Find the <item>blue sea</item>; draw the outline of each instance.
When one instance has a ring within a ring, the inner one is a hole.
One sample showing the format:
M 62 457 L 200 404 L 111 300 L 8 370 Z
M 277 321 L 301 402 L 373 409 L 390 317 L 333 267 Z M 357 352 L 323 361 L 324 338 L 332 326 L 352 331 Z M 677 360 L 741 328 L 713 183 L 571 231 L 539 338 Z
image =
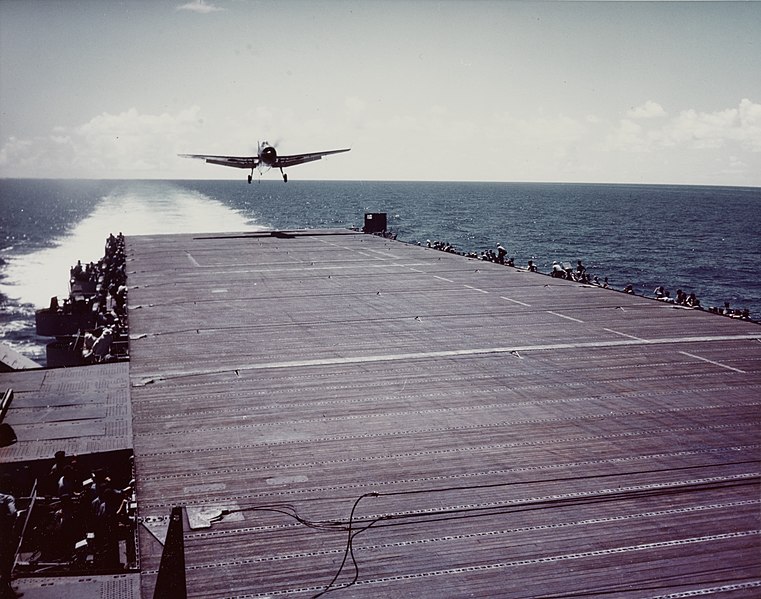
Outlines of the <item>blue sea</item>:
M 0 179 L 0 340 L 44 365 L 45 344 L 51 340 L 34 335 L 34 309 L 47 306 L 52 295 L 68 296 L 68 268 L 75 263 L 100 259 L 108 233 L 141 234 L 362 226 L 364 212 L 386 212 L 389 226 L 402 242 L 425 244 L 427 239 L 445 241 L 462 251 L 479 251 L 503 244 L 519 267 L 531 259 L 546 273 L 553 261 L 583 262 L 591 273 L 608 280 L 618 290 L 631 283 L 636 293 L 651 296 L 657 286 L 697 293 L 704 307 L 728 303 L 735 308 L 748 308 L 754 321 L 761 319 L 761 188 L 642 185 L 419 182 L 331 182 L 263 180 L 248 186 L 244 180 L 178 181 L 30 180 Z

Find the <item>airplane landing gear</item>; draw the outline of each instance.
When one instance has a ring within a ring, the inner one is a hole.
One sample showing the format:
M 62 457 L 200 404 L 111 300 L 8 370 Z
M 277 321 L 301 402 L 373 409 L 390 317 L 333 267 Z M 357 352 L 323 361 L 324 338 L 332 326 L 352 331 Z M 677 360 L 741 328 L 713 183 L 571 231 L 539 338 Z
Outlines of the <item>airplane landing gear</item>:
M 287 175 L 280 167 L 280 171 L 282 175 L 283 179 L 283 181 L 287 183 L 288 179 Z
M 252 175 L 250 174 L 247 176 L 248 180 L 248 184 L 251 184 L 252 182 Z

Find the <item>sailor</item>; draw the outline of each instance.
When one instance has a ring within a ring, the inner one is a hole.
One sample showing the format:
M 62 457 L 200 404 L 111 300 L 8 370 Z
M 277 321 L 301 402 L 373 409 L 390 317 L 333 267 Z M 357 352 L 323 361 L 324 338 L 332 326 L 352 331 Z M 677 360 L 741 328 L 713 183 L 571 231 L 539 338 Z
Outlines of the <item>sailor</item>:
M 58 496 L 58 481 L 63 475 L 65 467 L 70 463 L 66 455 L 66 452 L 62 450 L 57 450 L 54 455 L 54 462 L 43 484 L 43 493 L 55 496 Z
M 502 243 L 498 243 L 497 246 L 498 255 L 496 261 L 501 264 L 505 264 L 505 257 L 507 253 L 505 248 L 500 244 Z
M 119 544 L 120 522 L 120 513 L 123 501 L 121 494 L 112 488 L 108 487 L 103 490 L 102 496 L 93 501 L 95 530 L 95 560 L 98 565 L 107 568 L 119 568 L 120 564 Z
M 10 477 L 6 475 L 0 481 L 0 599 L 14 599 L 23 595 L 23 593 L 17 592 L 11 587 L 11 581 L 17 543 L 16 530 L 17 511 L 14 497 L 11 493 L 10 484 Z

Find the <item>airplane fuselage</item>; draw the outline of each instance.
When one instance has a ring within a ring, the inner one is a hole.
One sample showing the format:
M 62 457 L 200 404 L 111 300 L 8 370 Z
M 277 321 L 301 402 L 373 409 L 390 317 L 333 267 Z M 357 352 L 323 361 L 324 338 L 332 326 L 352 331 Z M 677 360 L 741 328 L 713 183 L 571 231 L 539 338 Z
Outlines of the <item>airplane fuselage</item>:
M 268 142 L 263 142 L 259 148 L 259 155 L 260 163 L 270 168 L 276 166 L 277 160 L 277 153 L 275 148 L 267 143 Z

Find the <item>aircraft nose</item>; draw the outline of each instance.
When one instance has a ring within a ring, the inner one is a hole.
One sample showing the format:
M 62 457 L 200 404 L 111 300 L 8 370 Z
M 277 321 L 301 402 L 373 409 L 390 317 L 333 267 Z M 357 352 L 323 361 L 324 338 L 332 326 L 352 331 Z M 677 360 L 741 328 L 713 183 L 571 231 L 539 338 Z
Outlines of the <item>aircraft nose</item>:
M 261 156 L 261 160 L 267 164 L 271 166 L 275 163 L 277 156 L 276 150 L 272 146 L 268 146 L 262 150 Z

